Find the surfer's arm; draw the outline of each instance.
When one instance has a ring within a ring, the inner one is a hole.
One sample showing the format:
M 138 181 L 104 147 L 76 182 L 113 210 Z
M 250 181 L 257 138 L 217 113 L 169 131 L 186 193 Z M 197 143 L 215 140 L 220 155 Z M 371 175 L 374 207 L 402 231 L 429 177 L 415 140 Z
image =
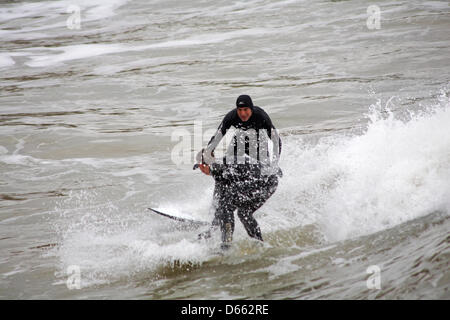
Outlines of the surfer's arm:
M 221 181 L 225 179 L 223 175 L 226 165 L 218 163 L 214 163 L 209 166 L 210 170 L 210 174 L 214 179 L 216 181 Z
M 217 146 L 225 135 L 227 131 L 231 126 L 233 117 L 232 112 L 229 112 L 223 119 L 216 132 L 212 137 L 208 143 L 207 147 L 199 151 L 196 157 L 196 163 L 193 168 L 194 170 L 197 168 L 203 169 L 202 172 L 208 175 L 206 167 L 200 168 L 200 164 L 209 164 L 214 163 L 215 160 L 214 155 L 214 151 Z
M 264 112 L 264 124 L 263 126 L 266 131 L 269 138 L 272 142 L 272 158 L 270 162 L 270 168 L 269 175 L 276 174 L 281 177 L 282 173 L 281 169 L 279 168 L 279 164 L 280 156 L 282 148 L 282 143 L 278 131 L 273 124 L 269 116 Z
M 282 148 L 282 144 L 281 139 L 278 133 L 278 131 L 273 124 L 269 116 L 265 113 L 264 116 L 264 129 L 266 129 L 267 133 L 268 136 L 271 140 L 273 144 L 273 154 L 277 159 L 280 156 Z
M 214 158 L 214 151 L 232 124 L 233 115 L 233 111 L 227 114 L 223 119 L 216 132 L 213 137 L 209 141 L 207 146 L 204 150 L 204 156 Z
M 225 135 L 227 131 L 232 125 L 233 113 L 229 112 L 223 119 L 216 132 L 212 137 L 208 143 L 207 147 L 201 150 L 197 155 L 197 163 L 194 167 L 194 169 L 199 167 L 202 172 L 207 175 L 210 175 L 212 170 L 209 165 L 214 163 L 214 151 L 222 139 Z
M 199 168 L 202 172 L 203 173 L 207 175 L 211 175 L 216 181 L 220 181 L 224 179 L 223 175 L 224 167 L 225 165 L 217 163 L 213 163 L 209 165 L 207 164 L 199 164 Z

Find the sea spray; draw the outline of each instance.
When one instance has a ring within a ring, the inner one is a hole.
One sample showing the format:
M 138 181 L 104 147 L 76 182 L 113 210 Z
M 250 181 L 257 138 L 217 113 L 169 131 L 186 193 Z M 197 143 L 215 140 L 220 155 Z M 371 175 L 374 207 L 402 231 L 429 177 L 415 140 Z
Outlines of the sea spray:
M 447 96 L 441 94 L 437 104 L 418 112 L 407 111 L 399 115 L 386 105 L 382 109 L 380 101 L 371 107 L 367 115 L 368 121 L 366 128 L 360 134 L 348 133 L 337 133 L 320 138 L 317 142 L 311 142 L 307 136 L 287 136 L 281 164 L 285 172 L 278 194 L 274 198 L 279 200 L 270 204 L 272 210 L 277 207 L 278 212 L 284 212 L 287 223 L 308 224 L 312 223 L 319 225 L 325 237 L 330 241 L 346 239 L 376 232 L 436 211 L 448 212 L 450 195 L 450 108 Z M 277 225 L 284 225 L 283 220 Z

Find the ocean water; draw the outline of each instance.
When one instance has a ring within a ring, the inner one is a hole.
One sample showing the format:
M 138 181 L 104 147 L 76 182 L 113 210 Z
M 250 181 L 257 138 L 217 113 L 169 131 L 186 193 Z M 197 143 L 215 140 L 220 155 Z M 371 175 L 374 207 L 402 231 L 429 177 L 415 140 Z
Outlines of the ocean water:
M 62 0 L 54 1 L 0 1 L 0 299 L 450 299 L 450 221 L 450 7 L 448 1 L 317 1 L 273 0 L 226 1 Z M 233 247 L 224 255 L 218 255 L 219 234 L 207 242 L 196 241 L 199 230 L 193 230 L 147 211 L 148 206 L 210 222 L 213 179 L 192 169 L 195 153 L 205 145 L 239 94 L 247 94 L 270 115 L 284 142 L 280 163 L 284 173 L 277 191 L 256 214 L 266 242 L 262 245 L 250 239 L 237 221 Z

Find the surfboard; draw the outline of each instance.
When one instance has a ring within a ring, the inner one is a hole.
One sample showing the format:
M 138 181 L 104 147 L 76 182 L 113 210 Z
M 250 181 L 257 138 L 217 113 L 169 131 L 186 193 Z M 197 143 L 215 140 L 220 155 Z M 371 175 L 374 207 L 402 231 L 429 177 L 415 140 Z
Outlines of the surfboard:
M 198 226 L 198 227 L 202 226 L 206 226 L 212 224 L 209 222 L 198 220 L 182 217 L 165 213 L 162 212 L 152 208 L 146 208 L 152 212 L 164 217 L 166 217 L 172 220 L 174 220 L 183 223 L 189 224 L 193 226 Z

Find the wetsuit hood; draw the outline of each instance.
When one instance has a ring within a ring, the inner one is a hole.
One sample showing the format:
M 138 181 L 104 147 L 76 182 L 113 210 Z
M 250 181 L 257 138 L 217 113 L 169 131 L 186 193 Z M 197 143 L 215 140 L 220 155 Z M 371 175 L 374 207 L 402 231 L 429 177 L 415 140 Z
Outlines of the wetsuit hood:
M 254 105 L 253 104 L 251 97 L 247 95 L 240 95 L 237 99 L 236 103 L 236 107 L 239 108 L 247 107 L 253 110 Z

